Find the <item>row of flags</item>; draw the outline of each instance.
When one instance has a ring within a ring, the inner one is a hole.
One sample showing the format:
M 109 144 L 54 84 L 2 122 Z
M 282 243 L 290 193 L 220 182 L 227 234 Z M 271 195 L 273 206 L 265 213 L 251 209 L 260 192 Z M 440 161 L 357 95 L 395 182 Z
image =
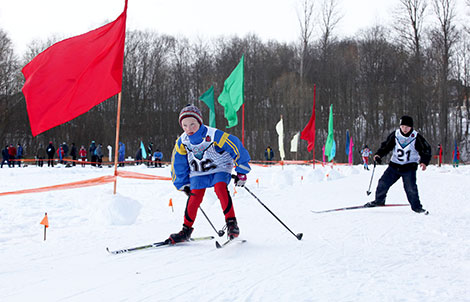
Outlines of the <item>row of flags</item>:
M 27 109 L 33 137 L 54 127 L 67 122 L 84 113 L 97 105 L 122 91 L 122 80 L 128 0 L 125 0 L 124 10 L 115 21 L 84 34 L 63 40 L 53 45 L 38 55 L 21 70 L 26 80 L 22 89 L 26 101 Z M 237 111 L 244 105 L 244 54 L 240 61 L 226 80 L 222 91 L 218 98 L 220 105 L 224 107 L 224 114 L 230 128 L 238 125 Z M 297 148 L 299 136 L 308 142 L 307 148 L 309 152 L 314 151 L 315 141 L 315 93 L 316 89 L 314 85 L 314 99 L 312 115 L 308 123 L 302 132 L 295 134 L 291 141 L 291 152 L 297 152 Z M 331 105 L 328 126 L 328 134 L 324 149 L 325 156 L 331 161 L 335 157 L 336 151 L 333 128 L 333 105 Z M 212 86 L 199 97 L 209 108 L 209 125 L 215 128 L 215 114 L 214 87 Z M 284 130 L 282 116 L 276 126 L 281 160 L 285 159 L 284 144 Z M 349 145 L 352 149 L 352 137 Z M 350 157 L 353 153 L 349 151 Z

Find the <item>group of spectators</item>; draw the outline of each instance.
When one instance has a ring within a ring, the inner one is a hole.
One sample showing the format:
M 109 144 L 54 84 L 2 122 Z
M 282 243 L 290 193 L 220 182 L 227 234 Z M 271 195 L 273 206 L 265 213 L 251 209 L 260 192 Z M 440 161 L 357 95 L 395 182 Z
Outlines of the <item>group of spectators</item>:
M 3 168 L 3 166 L 6 162 L 8 165 L 8 167 L 14 167 L 16 162 L 20 168 L 21 166 L 21 160 L 24 156 L 24 150 L 21 144 L 19 143 L 18 143 L 16 148 L 13 144 L 7 145 L 5 147 L 2 151 L 2 160 L 1 165 L 0 167 Z
M 45 148 L 43 144 L 40 144 L 34 156 L 38 167 L 43 167 L 46 160 L 48 167 L 53 167 L 57 157 L 59 163 L 63 164 L 69 167 L 75 166 L 79 160 L 82 167 L 84 167 L 87 160 L 92 166 L 101 168 L 103 160 L 105 156 L 105 151 L 102 144 L 98 144 L 93 140 L 88 148 L 82 145 L 79 150 L 74 142 L 69 146 L 65 141 L 56 148 L 51 140 Z M 24 150 L 20 143 L 16 147 L 11 144 L 6 146 L 2 151 L 2 156 L 1 169 L 5 163 L 10 167 L 14 167 L 16 162 L 20 167 L 24 156 Z M 162 163 L 163 155 L 159 149 L 153 152 L 153 144 L 149 143 L 147 150 L 139 148 L 136 155 L 136 163 L 140 164 L 145 160 L 154 161 L 155 167 L 162 167 Z M 124 166 L 126 148 L 124 143 L 119 142 L 118 153 L 118 158 L 119 166 Z M 109 143 L 107 147 L 108 155 L 108 161 L 112 162 L 114 159 L 112 155 L 112 147 Z M 146 161 L 149 166 L 150 162 Z

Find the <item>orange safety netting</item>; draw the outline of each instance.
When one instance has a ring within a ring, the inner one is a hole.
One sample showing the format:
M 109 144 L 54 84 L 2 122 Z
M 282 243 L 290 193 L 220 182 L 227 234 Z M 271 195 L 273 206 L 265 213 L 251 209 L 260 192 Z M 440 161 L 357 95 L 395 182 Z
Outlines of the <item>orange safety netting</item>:
M 150 180 L 170 180 L 173 178 L 169 177 L 166 177 L 153 175 L 135 172 L 125 171 L 119 171 L 118 169 L 117 174 L 117 176 L 125 178 L 145 179 Z
M 112 182 L 115 180 L 115 176 L 103 176 L 101 177 L 86 180 L 57 185 L 50 186 L 37 188 L 27 189 L 9 192 L 0 193 L 0 196 L 19 194 L 44 192 L 49 191 L 68 189 L 78 188 L 83 187 L 94 186 Z
M 116 176 L 103 176 L 101 177 L 86 180 L 56 185 L 44 187 L 36 188 L 7 192 L 0 193 L 0 196 L 19 194 L 44 192 L 58 190 L 71 189 L 85 187 L 100 185 L 112 182 L 115 182 Z M 117 175 L 118 177 L 139 179 L 154 180 L 171 180 L 171 177 L 166 177 L 147 174 L 135 172 L 123 171 L 117 171 Z

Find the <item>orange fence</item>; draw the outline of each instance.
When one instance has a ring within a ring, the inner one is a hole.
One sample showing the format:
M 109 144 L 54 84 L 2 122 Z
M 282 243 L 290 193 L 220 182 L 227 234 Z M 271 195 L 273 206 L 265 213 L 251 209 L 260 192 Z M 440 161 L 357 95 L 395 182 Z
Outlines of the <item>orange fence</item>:
M 7 192 L 0 192 L 0 196 L 31 193 L 35 193 L 51 191 L 77 188 L 93 186 L 114 182 L 116 178 L 116 176 L 103 176 L 101 177 L 85 180 L 63 184 L 56 185 L 37 188 L 27 189 L 15 191 Z M 118 177 L 129 178 L 141 179 L 152 180 L 171 180 L 171 177 L 166 177 L 146 174 L 134 172 L 122 171 L 117 171 L 117 175 Z

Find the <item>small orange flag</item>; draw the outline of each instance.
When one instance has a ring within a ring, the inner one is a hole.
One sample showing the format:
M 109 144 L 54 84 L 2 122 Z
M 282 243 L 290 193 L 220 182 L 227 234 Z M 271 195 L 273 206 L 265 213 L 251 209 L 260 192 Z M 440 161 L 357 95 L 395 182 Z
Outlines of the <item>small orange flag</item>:
M 45 216 L 40 223 L 41 224 L 45 226 L 47 229 L 49 226 L 47 214 L 46 212 L 45 215 Z
M 168 206 L 172 207 L 172 211 L 174 211 L 173 207 L 172 198 L 170 198 Z

